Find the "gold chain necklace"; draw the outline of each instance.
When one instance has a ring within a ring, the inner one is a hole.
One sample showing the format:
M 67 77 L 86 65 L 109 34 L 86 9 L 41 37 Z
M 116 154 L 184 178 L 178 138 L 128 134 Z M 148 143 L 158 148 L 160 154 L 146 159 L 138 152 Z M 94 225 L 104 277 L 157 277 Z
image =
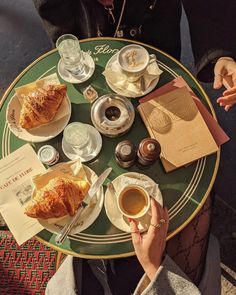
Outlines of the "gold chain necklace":
M 105 10 L 107 10 L 108 14 L 108 18 L 110 18 L 113 25 L 117 22 L 113 13 L 114 9 L 114 0 L 99 0 L 97 1 L 103 5 Z M 123 17 L 124 11 L 126 4 L 126 0 L 123 0 L 121 11 L 119 17 L 118 23 L 117 23 L 115 31 L 113 37 L 123 37 L 123 33 L 119 30 L 120 25 Z M 153 0 L 153 2 L 149 7 L 150 10 L 153 10 L 156 5 L 157 0 Z M 102 34 L 98 27 L 97 36 L 102 36 Z M 142 26 L 141 24 L 140 29 Z M 106 3 L 109 2 L 109 4 Z

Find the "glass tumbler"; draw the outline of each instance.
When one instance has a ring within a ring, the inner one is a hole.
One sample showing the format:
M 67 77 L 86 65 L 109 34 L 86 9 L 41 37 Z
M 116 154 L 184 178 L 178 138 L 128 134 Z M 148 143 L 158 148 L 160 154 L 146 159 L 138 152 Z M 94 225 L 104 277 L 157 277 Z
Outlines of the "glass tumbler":
M 91 139 L 90 134 L 87 127 L 87 124 L 85 124 L 77 122 L 73 122 L 73 123 L 68 124 L 64 130 L 63 134 L 63 138 L 66 144 L 72 148 L 77 155 L 81 156 L 89 154 L 91 151 L 92 146 L 91 145 Z
M 79 41 L 76 36 L 75 36 L 71 34 L 64 34 L 58 38 L 56 42 L 56 46 L 63 62 L 66 70 L 71 73 L 71 74 L 79 77 L 84 75 L 85 69 L 84 61 L 83 57 L 83 53 L 80 47 Z

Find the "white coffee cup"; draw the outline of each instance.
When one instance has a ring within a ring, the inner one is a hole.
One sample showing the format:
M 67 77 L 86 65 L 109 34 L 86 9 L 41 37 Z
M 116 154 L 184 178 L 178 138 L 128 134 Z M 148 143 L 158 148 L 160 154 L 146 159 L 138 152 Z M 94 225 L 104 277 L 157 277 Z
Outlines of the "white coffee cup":
M 156 56 L 153 54 L 150 55 L 146 49 L 142 46 L 136 44 L 132 44 L 130 45 L 125 46 L 119 51 L 118 56 L 118 63 L 123 72 L 127 77 L 129 82 L 134 82 L 136 81 L 143 75 L 147 68 L 149 64 L 155 61 L 156 61 Z
M 117 205 L 120 212 L 125 216 L 129 218 L 135 219 L 143 217 L 148 211 L 150 207 L 150 197 L 148 193 L 143 187 L 137 185 L 131 184 L 121 190 L 118 196 L 117 201 Z

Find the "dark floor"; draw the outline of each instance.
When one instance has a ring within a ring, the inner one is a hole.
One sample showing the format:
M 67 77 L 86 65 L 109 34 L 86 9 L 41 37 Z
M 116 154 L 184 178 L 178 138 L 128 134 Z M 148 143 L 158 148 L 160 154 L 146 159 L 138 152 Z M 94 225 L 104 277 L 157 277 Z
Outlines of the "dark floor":
M 236 255 L 236 240 L 233 232 L 236 232 L 236 222 L 235 218 L 236 206 L 236 187 L 235 183 L 236 171 L 236 107 L 227 113 L 215 103 L 216 99 L 220 92 L 212 91 L 212 85 L 208 84 L 202 84 L 212 102 L 214 108 L 219 122 L 231 139 L 231 140 L 222 147 L 221 160 L 218 175 L 215 184 L 216 198 L 213 223 L 213 231 L 220 241 L 221 245 L 222 265 L 222 279 L 223 285 L 222 294 L 236 294 L 236 274 L 236 263 L 235 259 Z M 23 0 L 19 1 L 15 0 L 0 0 L 0 50 L 1 54 L 0 63 L 0 98 L 14 79 L 22 70 L 43 53 L 47 52 L 51 48 L 51 44 L 45 32 L 31 0 Z M 186 19 L 187 18 L 183 17 L 182 24 L 182 63 L 194 73 L 193 58 L 191 52 L 191 48 Z

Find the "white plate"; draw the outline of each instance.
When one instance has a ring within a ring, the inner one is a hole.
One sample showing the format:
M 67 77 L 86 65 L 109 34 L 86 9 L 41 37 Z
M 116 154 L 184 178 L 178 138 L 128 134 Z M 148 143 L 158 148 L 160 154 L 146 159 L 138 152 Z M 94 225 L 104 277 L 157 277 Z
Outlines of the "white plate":
M 41 126 L 28 130 L 21 127 L 19 123 L 21 105 L 16 94 L 11 99 L 8 105 L 6 113 L 6 120 L 8 123 L 9 128 L 14 135 L 18 138 L 24 140 L 28 142 L 42 142 L 47 141 L 55 137 L 64 130 L 65 126 L 68 124 L 71 114 L 71 103 L 68 97 L 66 95 L 66 102 L 61 105 L 58 111 L 59 112 L 61 107 L 67 106 L 68 110 L 68 114 L 60 119 L 56 120 L 52 120 L 50 123 L 41 125 Z
M 105 200 L 104 204 L 106 212 L 107 215 L 112 224 L 119 229 L 125 232 L 130 232 L 130 224 L 127 218 L 121 214 L 118 208 L 117 203 L 115 196 L 111 194 L 111 192 L 107 188 L 105 195 Z M 142 179 L 144 181 L 149 181 L 155 185 L 156 183 L 149 177 L 143 174 L 141 174 L 133 172 L 129 172 L 119 176 L 115 179 L 112 182 L 116 190 L 118 191 L 117 184 L 118 186 L 118 182 L 120 182 L 122 177 L 125 176 L 132 178 L 138 179 Z M 141 218 L 137 219 L 138 223 L 139 231 L 143 231 L 147 230 L 150 224 L 151 215 L 150 214 L 150 210 L 146 215 Z M 163 201 L 161 193 L 159 189 L 158 189 L 155 194 L 154 198 L 162 205 L 163 205 Z
M 67 82 L 74 84 L 82 83 L 89 79 L 93 74 L 95 69 L 95 64 L 93 59 L 87 52 L 83 52 L 84 61 L 85 67 L 85 74 L 81 77 L 79 78 L 74 76 L 69 72 L 67 71 L 63 62 L 61 58 L 58 64 L 58 72 L 61 78 Z
M 62 149 L 65 155 L 71 160 L 75 160 L 80 159 L 82 163 L 83 162 L 87 162 L 91 160 L 97 156 L 101 150 L 102 146 L 102 138 L 99 132 L 92 126 L 88 124 L 84 124 L 87 125 L 88 130 L 92 139 L 96 145 L 96 147 L 93 151 L 93 152 L 86 155 L 83 155 L 81 156 L 76 153 L 76 151 L 67 144 L 66 143 L 64 139 L 62 139 Z
M 100 189 L 97 193 L 94 200 L 91 201 L 91 205 L 86 207 L 82 212 L 79 218 L 77 223 L 71 231 L 70 234 L 75 234 L 80 232 L 92 225 L 99 215 L 102 209 L 104 200 L 103 187 L 100 187 Z M 53 233 L 59 233 L 63 226 L 64 226 L 69 223 L 72 218 L 73 217 L 67 216 L 65 218 L 61 219 L 56 223 L 48 223 L 48 220 L 38 219 L 44 228 Z M 88 167 L 84 165 L 83 166 L 83 167 L 86 173 L 88 181 L 91 183 L 94 183 L 98 177 L 94 171 Z
M 106 81 L 109 87 L 116 93 L 120 95 L 133 98 L 140 97 L 146 95 L 152 91 L 156 86 L 159 80 L 159 76 L 150 83 L 149 87 L 147 87 L 144 91 L 140 91 L 140 93 L 136 94 L 129 91 L 125 88 L 122 89 L 117 87 L 110 82 L 107 78 L 105 75 L 105 77 Z M 114 54 L 109 60 L 106 65 L 106 69 L 113 66 L 113 65 L 117 60 L 118 53 Z M 149 65 L 150 68 L 150 66 L 154 66 L 158 67 L 157 61 Z

